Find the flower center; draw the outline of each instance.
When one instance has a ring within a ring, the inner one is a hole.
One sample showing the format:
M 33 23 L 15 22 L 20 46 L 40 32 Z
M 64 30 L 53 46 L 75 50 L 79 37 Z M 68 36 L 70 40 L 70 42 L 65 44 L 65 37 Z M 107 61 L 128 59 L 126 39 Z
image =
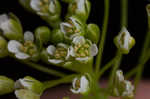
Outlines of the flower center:
M 80 79 L 77 79 L 75 84 L 75 88 L 76 90 L 80 88 Z
M 65 58 L 67 55 L 67 50 L 65 48 L 61 47 L 60 47 L 58 48 L 57 48 L 54 54 L 54 57 L 57 59 L 65 59 Z
M 74 48 L 75 52 L 77 57 L 84 57 L 89 56 L 89 51 L 90 45 L 87 43 L 83 45 L 79 44 L 75 45 Z
M 46 13 L 50 12 L 49 11 L 49 0 L 41 0 L 40 3 L 41 12 Z
M 32 56 L 33 55 L 36 53 L 36 46 L 34 45 L 32 41 L 26 41 L 21 47 L 20 45 L 20 50 L 23 52 L 28 54 Z

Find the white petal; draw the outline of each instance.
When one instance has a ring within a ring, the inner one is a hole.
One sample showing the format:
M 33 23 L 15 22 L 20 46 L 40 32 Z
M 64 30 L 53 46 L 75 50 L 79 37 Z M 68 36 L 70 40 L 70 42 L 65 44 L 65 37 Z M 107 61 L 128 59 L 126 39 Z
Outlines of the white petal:
M 24 34 L 24 41 L 32 41 L 33 43 L 34 40 L 34 36 L 32 32 L 28 31 L 27 30 Z
M 15 54 L 16 58 L 24 60 L 24 59 L 28 59 L 30 56 L 28 54 L 19 52 L 20 53 L 17 53 Z
M 51 13 L 55 13 L 56 9 L 55 0 L 50 0 L 49 9 L 49 10 Z
M 1 16 L 0 14 L 0 25 L 6 21 L 9 20 L 8 16 L 6 14 L 2 14 Z
M 80 45 L 85 44 L 85 38 L 82 36 L 77 36 L 75 37 L 74 37 L 72 42 L 74 43 L 72 44 L 82 44 Z
M 68 49 L 68 46 L 66 44 L 62 43 L 58 43 L 57 46 L 60 47 L 64 47 L 62 48 Z
M 68 56 L 72 55 L 70 56 L 75 57 L 75 52 L 73 47 L 71 46 L 68 51 L 68 55 L 66 56 Z
M 123 72 L 121 70 L 117 70 L 116 75 L 118 79 L 120 82 L 124 81 L 124 79 Z
M 12 32 L 11 23 L 10 25 L 10 20 L 7 20 L 3 22 L 0 24 L 0 29 L 2 29 L 4 33 L 11 33 Z
M 12 53 L 17 53 L 21 51 L 19 50 L 20 46 L 21 46 L 23 45 L 19 42 L 15 40 L 10 40 L 8 43 L 8 51 Z
M 86 57 L 82 58 L 76 58 L 77 61 L 86 62 L 88 61 L 89 57 Z
M 82 76 L 80 81 L 80 85 L 81 89 L 80 88 L 81 93 L 84 93 L 88 91 L 89 89 L 89 82 L 85 76 Z
M 72 83 L 72 87 L 75 88 L 76 88 L 76 81 L 79 79 L 77 77 L 73 79 Z
M 56 49 L 56 47 L 52 45 L 50 45 L 49 47 L 48 45 L 47 52 L 51 55 L 53 55 Z
M 90 48 L 90 55 L 92 56 L 96 56 L 98 52 L 98 49 L 96 44 L 92 44 Z
M 72 26 L 70 24 L 62 22 L 61 24 L 60 22 L 60 26 L 61 32 L 63 32 L 66 36 L 67 30 L 66 32 L 65 27 L 67 27 L 71 28 Z
M 38 0 L 31 0 L 30 5 L 32 9 L 36 11 L 40 11 L 41 7 L 40 9 L 40 2 L 42 1 Z
M 50 63 L 57 64 L 64 62 L 63 60 L 51 59 L 48 60 Z
M 78 1 L 77 5 L 78 4 L 77 8 L 78 6 L 78 10 L 84 12 L 85 10 L 85 0 L 78 0 Z

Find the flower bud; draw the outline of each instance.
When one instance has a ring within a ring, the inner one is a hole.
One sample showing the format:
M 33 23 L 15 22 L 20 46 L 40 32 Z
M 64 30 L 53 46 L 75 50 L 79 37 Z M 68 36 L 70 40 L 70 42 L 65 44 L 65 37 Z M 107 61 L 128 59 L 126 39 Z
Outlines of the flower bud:
M 64 38 L 64 36 L 60 29 L 54 29 L 52 32 L 51 42 L 55 44 L 62 42 L 63 42 Z
M 12 40 L 22 40 L 23 38 L 22 26 L 21 25 L 18 21 L 18 20 L 15 19 L 8 16 L 9 15 L 3 14 L 1 15 L 0 16 L 0 28 L 3 32 L 3 34 L 7 39 Z
M 51 36 L 51 32 L 49 28 L 45 26 L 40 26 L 42 27 L 38 27 L 35 31 L 35 36 L 37 44 L 38 45 L 40 45 L 37 47 L 41 48 L 43 44 L 47 44 L 50 40 Z
M 128 54 L 130 50 L 135 44 L 135 40 L 130 34 L 124 26 L 121 31 L 118 36 L 117 35 L 114 39 L 114 42 L 117 47 L 121 52 L 121 53 L 126 54 Z
M 100 36 L 100 31 L 99 27 L 95 24 L 88 24 L 87 29 L 87 33 L 85 34 L 86 38 L 87 38 L 93 42 L 97 44 L 99 40 Z
M 83 94 L 87 94 L 89 92 L 90 88 L 90 82 L 88 78 L 86 77 L 88 76 L 82 75 L 84 76 L 74 78 L 72 84 L 72 86 L 71 91 L 76 94 L 80 94 L 78 93 Z
M 7 46 L 7 42 L 1 35 L 0 38 L 0 58 L 6 57 L 8 54 Z
M 40 95 L 43 91 L 44 89 L 44 88 L 43 84 L 39 81 L 29 76 L 27 76 L 22 79 L 17 80 L 15 84 L 15 89 L 19 90 L 20 89 L 26 89 L 31 91 L 35 93 Z
M 2 95 L 10 93 L 14 91 L 14 81 L 13 80 L 9 78 L 4 76 L 0 76 L 0 95 Z
M 91 8 L 91 4 L 90 4 L 89 0 L 72 0 L 72 3 L 69 4 L 68 11 L 68 16 L 76 15 L 77 16 L 84 22 L 87 20 L 90 13 Z
M 21 90 L 17 90 L 16 89 L 15 94 L 18 99 L 40 99 L 40 95 L 37 94 L 29 90 L 25 89 L 19 89 Z

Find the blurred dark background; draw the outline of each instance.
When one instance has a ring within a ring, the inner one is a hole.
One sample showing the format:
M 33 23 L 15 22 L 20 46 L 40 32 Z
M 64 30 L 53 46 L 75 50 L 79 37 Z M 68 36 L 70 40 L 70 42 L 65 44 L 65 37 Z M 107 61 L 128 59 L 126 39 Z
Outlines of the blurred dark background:
M 131 69 L 135 67 L 142 47 L 145 34 L 147 30 L 147 17 L 145 7 L 147 3 L 148 5 L 148 1 L 144 0 L 128 0 L 129 2 L 129 7 L 128 20 L 129 18 L 128 25 L 128 29 L 132 36 L 134 36 L 136 40 L 136 44 L 134 48 L 131 50 L 130 54 L 124 56 L 123 59 L 122 63 L 120 68 L 124 71 L 126 72 Z M 34 31 L 34 30 L 37 26 L 46 25 L 48 25 L 46 23 L 37 16 L 33 14 L 28 12 L 23 8 L 20 6 L 17 0 L 1 0 L 0 3 L 0 14 L 5 13 L 13 12 L 14 14 L 18 16 L 22 23 L 24 30 L 24 31 L 29 30 Z M 110 60 L 115 54 L 116 48 L 113 43 L 113 39 L 115 35 L 117 35 L 120 30 L 120 1 L 122 0 L 110 0 L 110 11 L 109 24 L 107 36 L 106 44 L 103 57 L 103 64 L 104 64 Z M 46 74 L 40 72 L 36 70 L 30 68 L 22 64 L 17 62 L 13 59 L 9 58 L 4 58 L 6 59 L 0 59 L 0 75 L 6 75 L 10 77 L 15 79 L 15 80 L 21 77 L 23 77 L 27 75 L 30 75 L 39 79 L 42 80 L 52 79 L 56 79 L 56 77 L 54 76 L 50 76 Z M 92 10 L 89 18 L 88 23 L 95 23 L 102 27 L 103 19 L 103 1 L 105 0 L 90 0 L 92 4 Z M 150 67 L 147 65 L 150 65 L 149 61 L 145 66 L 143 77 L 147 79 L 150 77 L 150 72 L 149 74 Z M 63 71 L 64 71 L 69 74 L 72 72 L 69 72 L 69 71 L 52 66 L 51 67 L 51 68 L 56 69 Z M 105 77 L 109 74 L 109 70 L 105 75 L 104 77 Z M 66 4 L 62 3 L 64 7 Z

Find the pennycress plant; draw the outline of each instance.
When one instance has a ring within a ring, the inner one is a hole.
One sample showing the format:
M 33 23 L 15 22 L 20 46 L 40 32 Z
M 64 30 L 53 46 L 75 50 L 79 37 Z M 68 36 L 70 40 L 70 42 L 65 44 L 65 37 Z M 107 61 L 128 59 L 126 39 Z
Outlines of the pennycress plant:
M 120 97 L 123 99 L 134 99 L 137 84 L 140 80 L 143 68 L 145 63 L 149 60 L 150 56 L 149 47 L 149 41 L 150 35 L 149 31 L 150 24 L 148 24 L 148 31 L 141 54 L 138 65 L 130 71 L 124 76 L 122 70 L 119 70 L 120 63 L 122 58 L 124 54 L 128 54 L 135 44 L 135 40 L 131 33 L 127 29 L 127 10 L 128 0 L 121 0 L 121 8 L 122 6 L 121 15 L 121 29 L 117 36 L 114 39 L 114 43 L 117 49 L 116 56 L 105 65 L 101 69 L 103 51 L 106 37 L 109 13 L 109 0 L 104 0 L 104 21 L 102 30 L 101 32 L 98 25 L 91 23 L 87 23 L 88 16 L 90 15 L 91 7 L 90 0 L 61 0 L 68 4 L 68 11 L 63 21 L 60 13 L 63 11 L 61 4 L 59 0 L 18 0 L 22 6 L 31 12 L 41 17 L 45 21 L 47 22 L 49 26 L 40 26 L 35 29 L 35 31 L 23 31 L 21 23 L 19 19 L 12 13 L 8 14 L 4 14 L 0 15 L 0 28 L 1 32 L 0 37 L 0 59 L 8 56 L 17 60 L 33 68 L 45 73 L 55 75 L 61 78 L 57 80 L 47 81 L 41 82 L 32 77 L 28 76 L 21 78 L 14 82 L 12 79 L 5 76 L 0 76 L 0 95 L 8 94 L 9 93 L 14 92 L 18 99 L 39 99 L 43 92 L 47 89 L 63 83 L 72 83 L 72 87 L 70 89 L 71 92 L 75 94 L 80 94 L 82 95 L 81 99 L 108 99 L 109 96 Z M 101 80 L 101 77 L 110 67 L 112 71 L 108 81 L 108 87 L 102 88 L 99 84 L 99 80 Z M 38 63 L 40 60 L 47 64 L 51 66 L 57 66 L 60 68 L 64 68 L 75 72 L 75 74 L 68 75 L 60 71 L 55 70 L 50 68 L 51 67 L 42 66 Z M 148 14 L 148 23 L 150 22 L 150 5 L 147 5 L 146 9 Z M 135 74 L 134 85 L 127 79 Z M 69 99 L 69 97 L 62 97 L 62 99 Z

